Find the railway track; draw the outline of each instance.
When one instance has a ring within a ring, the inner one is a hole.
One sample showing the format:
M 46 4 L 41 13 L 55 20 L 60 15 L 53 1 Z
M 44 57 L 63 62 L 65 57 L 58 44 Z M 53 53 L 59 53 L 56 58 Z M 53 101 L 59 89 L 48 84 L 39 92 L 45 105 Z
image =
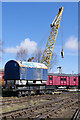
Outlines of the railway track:
M 30 98 L 31 99 L 35 101 L 37 99 L 38 100 L 43 99 L 44 101 L 46 97 L 46 100 L 50 100 L 55 98 L 55 95 L 54 96 L 48 95 L 37 95 L 39 96 L 36 95 L 34 96 L 28 96 L 17 98 L 10 98 L 0 99 L 0 106 L 8 105 L 13 104 L 17 104 L 25 102 L 29 102 Z M 58 94 L 59 97 L 59 94 L 62 94 L 61 92 L 53 92 L 55 93 L 53 94 Z M 63 95 L 64 94 L 65 94 L 64 92 Z
M 24 108 L 18 109 L 11 111 L 2 113 L 2 119 L 11 118 L 15 119 L 16 118 L 44 118 L 49 115 L 51 111 L 54 111 L 59 108 L 65 103 L 68 101 L 69 101 L 73 98 L 77 97 L 77 95 L 67 98 L 62 98 L 55 100 L 51 100 L 45 103 L 39 105 L 35 105 L 34 107 L 34 105 L 32 106 L 28 105 L 30 106 Z M 54 106 L 55 105 L 57 106 Z
M 80 108 L 76 109 L 76 110 L 71 119 L 72 120 L 80 120 Z
M 73 98 L 69 98 L 69 99 L 62 101 L 64 100 L 60 101 L 58 102 L 60 103 L 53 105 L 49 106 L 49 105 L 46 107 L 47 108 L 38 112 L 35 112 L 31 115 L 27 117 L 29 118 L 35 118 L 39 119 L 46 118 L 50 118 L 51 111 L 52 112 L 54 112 L 64 105 L 64 104 L 68 102 Z M 73 104 L 79 101 L 75 101 L 69 104 Z M 27 116 L 23 117 L 23 118 L 27 118 L 25 117 Z M 57 102 L 56 100 L 55 103 Z
M 31 106 L 28 106 L 28 107 L 15 110 L 3 113 L 2 114 L 2 118 L 5 119 L 6 117 L 10 117 L 11 116 L 13 118 L 15 118 L 16 114 L 18 118 L 19 116 L 24 114 L 28 112 L 33 112 L 31 111 L 37 110 L 37 107 L 39 109 L 45 106 L 47 106 L 47 103 L 49 105 L 55 102 L 59 102 L 60 100 L 64 100 L 64 98 L 61 99 L 57 100 L 58 101 L 54 100 L 53 100 L 49 102 L 41 104 L 43 105 L 39 105 L 33 106 L 35 105 Z M 1 115 L 1 114 L 0 113 L 0 115 Z
M 36 97 L 32 96 L 26 97 L 17 98 L 7 99 L 9 98 L 0 100 L 0 106 L 14 104 L 26 102 L 29 102 L 30 99 L 35 100 L 33 101 L 37 100 L 35 99 L 40 100 L 40 98 L 45 99 L 45 97 L 47 96 L 40 95 L 38 96 L 34 96 Z M 50 96 L 46 98 L 48 100 L 52 99 Z
M 16 104 L 14 105 L 24 103 L 29 103 L 29 100 L 27 99 L 23 99 L 25 100 L 21 99 L 19 100 L 12 100 L 11 102 L 7 101 L 3 101 L 1 104 L 0 102 L 0 106 L 5 106 L 8 105 L 6 106 L 10 105 L 9 106 L 13 104 Z M 39 97 L 38 100 L 36 97 L 33 101 L 36 101 L 36 100 L 37 99 L 37 102 L 39 100 L 41 99 Z M 43 98 L 42 98 L 43 100 L 45 99 Z M 49 99 L 48 99 L 46 100 L 51 100 Z M 34 104 L 35 104 L 35 103 L 34 102 Z

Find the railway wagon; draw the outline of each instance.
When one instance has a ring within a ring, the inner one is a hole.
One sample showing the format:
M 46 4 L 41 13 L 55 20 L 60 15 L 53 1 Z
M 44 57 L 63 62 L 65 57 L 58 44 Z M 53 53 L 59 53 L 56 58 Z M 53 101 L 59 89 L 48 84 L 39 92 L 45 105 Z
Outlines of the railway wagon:
M 4 86 L 4 71 L 2 70 L 0 70 L 0 86 Z
M 79 80 L 78 85 L 79 83 L 78 87 L 80 90 L 80 72 L 78 75 L 78 82 Z
M 56 87 L 56 88 L 59 87 L 64 86 L 68 88 L 71 87 L 78 87 L 79 83 L 79 81 L 78 74 L 60 74 L 52 73 L 48 73 L 48 79 L 46 85 L 52 85 Z
M 14 90 L 19 89 L 21 89 L 27 86 L 29 86 L 34 85 L 32 86 L 41 85 L 45 85 L 48 78 L 48 71 L 47 67 L 43 64 L 42 63 L 30 62 L 23 62 L 12 60 L 8 61 L 5 65 L 4 72 L 4 79 L 6 88 L 11 90 L 12 89 L 16 89 Z

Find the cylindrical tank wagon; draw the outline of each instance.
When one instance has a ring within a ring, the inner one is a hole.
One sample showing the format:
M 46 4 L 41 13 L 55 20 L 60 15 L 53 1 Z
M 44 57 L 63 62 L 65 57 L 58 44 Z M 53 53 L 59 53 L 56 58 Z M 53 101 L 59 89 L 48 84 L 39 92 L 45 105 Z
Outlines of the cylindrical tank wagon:
M 21 89 L 25 87 L 30 86 L 32 85 L 33 86 L 47 85 L 46 84 L 48 77 L 48 71 L 47 66 L 41 63 L 31 62 L 23 62 L 12 60 L 8 61 L 5 65 L 4 72 L 4 78 L 5 84 L 7 89 L 15 89 L 13 88 L 18 89 L 18 88 Z

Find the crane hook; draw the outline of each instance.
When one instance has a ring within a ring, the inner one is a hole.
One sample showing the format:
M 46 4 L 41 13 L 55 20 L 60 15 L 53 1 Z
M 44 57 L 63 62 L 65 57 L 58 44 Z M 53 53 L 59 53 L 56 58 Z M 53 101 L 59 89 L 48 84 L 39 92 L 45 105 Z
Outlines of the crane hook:
M 62 47 L 61 56 L 63 58 L 64 58 L 64 54 L 63 49 Z

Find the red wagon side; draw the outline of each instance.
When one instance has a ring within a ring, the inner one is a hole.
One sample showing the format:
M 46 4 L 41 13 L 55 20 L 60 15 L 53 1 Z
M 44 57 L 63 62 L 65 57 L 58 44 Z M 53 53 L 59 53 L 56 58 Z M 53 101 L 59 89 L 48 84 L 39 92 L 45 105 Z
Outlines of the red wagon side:
M 0 70 L 0 86 L 3 86 L 4 84 L 4 71 L 2 70 Z
M 52 85 L 58 87 L 62 86 L 69 87 L 78 87 L 78 74 L 59 74 L 49 73 L 48 76 L 48 80 L 46 84 L 47 85 Z

